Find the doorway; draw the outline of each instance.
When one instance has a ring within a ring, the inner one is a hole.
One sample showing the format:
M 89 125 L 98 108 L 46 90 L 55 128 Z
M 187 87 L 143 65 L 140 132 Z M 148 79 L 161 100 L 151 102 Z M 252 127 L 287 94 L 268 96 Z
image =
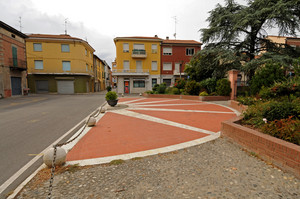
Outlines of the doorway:
M 124 80 L 124 93 L 128 93 L 129 95 L 130 91 L 130 81 L 128 80 Z

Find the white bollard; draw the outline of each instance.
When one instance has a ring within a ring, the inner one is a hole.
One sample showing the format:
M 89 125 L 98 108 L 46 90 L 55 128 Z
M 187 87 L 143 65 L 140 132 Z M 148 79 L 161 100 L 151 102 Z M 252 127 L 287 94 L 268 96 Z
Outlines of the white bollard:
M 63 148 L 59 147 L 55 148 L 57 149 L 56 153 L 55 164 L 57 166 L 63 165 L 65 162 L 67 153 L 66 152 Z M 43 159 L 44 163 L 49 167 L 52 167 L 52 164 L 54 152 L 54 148 L 51 148 L 44 154 Z
M 121 96 L 124 97 L 124 96 L 123 92 Z
M 142 93 L 140 93 L 139 96 L 142 96 Z
M 88 123 L 88 125 L 89 127 L 97 125 L 96 124 L 96 119 L 94 117 L 90 117 Z
M 100 109 L 100 113 L 105 113 L 106 112 L 106 108 L 103 107 Z

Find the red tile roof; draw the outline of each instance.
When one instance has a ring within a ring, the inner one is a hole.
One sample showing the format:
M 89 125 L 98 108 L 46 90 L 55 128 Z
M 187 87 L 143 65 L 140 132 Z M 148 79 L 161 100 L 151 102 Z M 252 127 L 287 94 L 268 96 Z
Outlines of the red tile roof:
M 163 44 L 191 44 L 202 45 L 202 43 L 194 40 L 163 40 Z

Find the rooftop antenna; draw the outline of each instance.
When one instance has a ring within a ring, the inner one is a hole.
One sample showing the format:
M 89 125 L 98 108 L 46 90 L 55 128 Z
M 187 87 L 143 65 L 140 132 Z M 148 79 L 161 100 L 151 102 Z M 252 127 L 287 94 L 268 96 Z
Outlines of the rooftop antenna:
M 22 32 L 22 25 L 21 16 L 19 16 L 19 24 L 20 32 Z
M 175 38 L 176 41 L 176 34 L 177 36 L 176 31 L 176 26 L 178 25 L 176 25 L 178 22 L 177 16 L 173 16 L 172 18 L 174 19 L 175 27 L 175 33 L 173 35 Z
M 65 35 L 67 35 L 67 22 L 68 18 L 65 18 Z

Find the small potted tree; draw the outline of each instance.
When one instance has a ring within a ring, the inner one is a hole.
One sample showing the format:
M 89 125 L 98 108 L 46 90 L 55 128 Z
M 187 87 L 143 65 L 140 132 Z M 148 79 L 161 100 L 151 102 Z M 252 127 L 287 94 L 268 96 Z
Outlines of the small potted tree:
M 108 104 L 113 107 L 116 105 L 117 105 L 118 101 L 117 97 L 118 99 L 118 97 L 116 93 L 117 92 L 111 91 L 107 92 L 107 93 L 105 97 L 107 101 Z

